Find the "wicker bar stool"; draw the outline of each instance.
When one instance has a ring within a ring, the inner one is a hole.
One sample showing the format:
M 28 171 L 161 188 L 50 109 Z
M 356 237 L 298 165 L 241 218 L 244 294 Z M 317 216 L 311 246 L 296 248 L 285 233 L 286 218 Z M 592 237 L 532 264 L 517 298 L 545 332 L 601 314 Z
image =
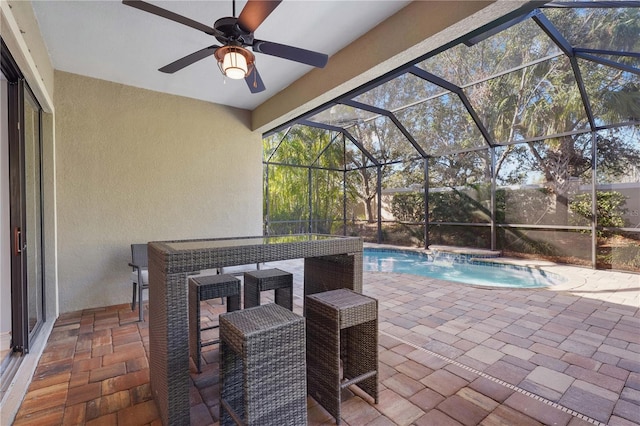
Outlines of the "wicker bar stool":
M 293 311 L 293 276 L 291 273 L 277 269 L 267 269 L 263 270 L 252 271 L 244 273 L 244 307 L 247 308 L 260 305 L 260 295 L 262 291 L 275 290 L 275 303 L 288 309 Z
M 286 425 L 295 426 L 307 424 L 306 393 L 305 331 L 304 318 L 276 304 L 268 304 L 239 311 L 220 315 L 220 425 L 240 424 L 245 425 Z
M 377 300 L 346 289 L 338 289 L 307 296 L 305 301 L 307 326 L 307 375 L 309 394 L 336 419 L 336 424 L 340 424 L 340 407 L 342 390 L 351 385 L 358 384 L 359 388 L 378 402 L 378 352 L 377 348 L 378 336 L 378 304 Z M 341 360 L 343 374 L 341 379 Z
M 240 309 L 240 280 L 232 275 L 224 274 L 217 275 L 197 276 L 189 279 L 189 342 L 190 352 L 199 373 L 201 372 L 201 351 L 203 347 L 219 343 L 219 339 L 215 339 L 207 342 L 202 343 L 202 332 L 220 327 L 218 325 L 202 328 L 200 326 L 200 316 L 201 312 L 200 305 L 201 301 L 217 298 L 227 298 L 227 312 L 235 311 Z

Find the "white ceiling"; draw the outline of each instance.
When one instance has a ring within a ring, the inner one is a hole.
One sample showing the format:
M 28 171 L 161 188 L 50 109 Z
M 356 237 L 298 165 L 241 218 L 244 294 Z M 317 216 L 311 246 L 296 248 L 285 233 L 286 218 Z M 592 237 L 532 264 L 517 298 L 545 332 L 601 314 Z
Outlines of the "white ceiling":
M 251 110 L 265 101 L 311 70 L 310 66 L 262 54 L 256 52 L 256 64 L 266 88 L 264 92 L 251 94 L 244 80 L 224 80 L 213 57 L 209 57 L 173 74 L 160 73 L 157 69 L 186 55 L 218 42 L 213 37 L 189 27 L 125 5 L 116 0 L 100 1 L 33 0 L 32 4 L 53 65 L 55 69 L 138 87 Z M 408 4 L 408 0 L 284 0 L 255 32 L 256 38 L 316 51 L 332 55 Z M 153 4 L 210 26 L 219 18 L 232 15 L 232 0 L 201 1 L 162 1 L 152 0 Z M 246 1 L 240 0 L 236 3 L 236 14 L 240 13 Z

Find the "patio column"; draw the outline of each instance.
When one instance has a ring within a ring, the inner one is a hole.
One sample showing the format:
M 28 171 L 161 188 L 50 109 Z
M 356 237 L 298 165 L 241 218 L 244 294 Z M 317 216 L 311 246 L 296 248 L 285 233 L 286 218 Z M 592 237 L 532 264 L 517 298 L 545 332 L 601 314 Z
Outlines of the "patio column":
M 265 163 L 265 201 L 266 205 L 265 210 L 265 220 L 264 231 L 265 235 L 270 235 L 270 230 L 269 221 L 270 215 L 269 192 L 269 165 Z
M 378 202 L 377 209 L 377 242 L 382 244 L 382 226 L 381 215 L 382 207 L 381 209 L 382 197 L 381 191 L 382 179 L 382 170 L 381 172 L 382 166 L 377 164 L 377 198 Z
M 309 216 L 308 223 L 308 233 L 312 233 L 313 227 L 312 220 L 313 222 L 312 215 L 312 178 L 311 167 L 308 167 L 308 212 Z
M 346 184 L 346 180 L 347 174 L 346 170 L 343 170 L 343 235 L 346 236 L 347 234 L 347 201 Z
M 429 170 L 428 157 L 425 157 L 424 160 L 424 238 L 425 244 L 424 248 L 428 250 L 429 242 L 429 202 L 428 198 L 429 194 Z
M 496 223 L 496 164 L 495 147 L 490 147 L 490 165 L 491 187 L 490 201 L 491 221 L 491 250 L 496 250 L 496 234 L 497 230 Z
M 597 141 L 596 134 L 593 130 L 591 133 L 592 141 L 591 164 L 592 177 L 591 188 L 591 201 L 592 205 L 591 214 L 592 217 L 591 222 L 591 227 L 592 243 L 591 252 L 592 268 L 597 270 L 597 192 L 597 170 L 596 166 L 597 158 Z

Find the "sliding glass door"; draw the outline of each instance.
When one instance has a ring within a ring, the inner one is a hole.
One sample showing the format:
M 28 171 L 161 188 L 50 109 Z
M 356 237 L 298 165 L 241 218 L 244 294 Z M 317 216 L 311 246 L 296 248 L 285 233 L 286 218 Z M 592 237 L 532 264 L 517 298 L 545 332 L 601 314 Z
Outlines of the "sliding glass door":
M 20 72 L 3 42 L 2 47 L 2 73 L 4 78 L 3 85 L 7 95 L 3 96 L 2 121 L 6 128 L 6 140 L 3 144 L 3 158 L 8 158 L 8 176 L 4 176 L 1 183 L 5 191 L 8 185 L 9 215 L 9 235 L 3 234 L 3 256 L 9 256 L 9 262 L 2 258 L 2 264 L 10 264 L 10 277 L 6 274 L 2 275 L 2 293 L 4 297 L 10 287 L 11 308 L 11 336 L 10 349 L 12 353 L 28 353 L 31 342 L 45 319 L 43 297 L 44 291 L 43 268 L 42 217 L 41 118 L 41 108 L 25 82 Z
M 24 265 L 26 272 L 26 305 L 26 322 L 28 334 L 31 338 L 44 319 L 43 289 L 42 210 L 41 159 L 40 107 L 28 89 L 23 87 L 23 111 L 24 171 L 24 225 L 23 246 L 22 253 Z

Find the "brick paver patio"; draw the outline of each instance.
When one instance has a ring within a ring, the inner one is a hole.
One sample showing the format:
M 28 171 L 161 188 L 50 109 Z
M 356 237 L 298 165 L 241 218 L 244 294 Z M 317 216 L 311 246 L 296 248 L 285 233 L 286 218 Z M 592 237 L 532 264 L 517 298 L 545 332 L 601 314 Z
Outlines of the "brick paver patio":
M 605 424 L 616 426 L 640 424 L 640 275 L 556 266 L 554 271 L 570 277 L 568 283 L 553 289 L 488 289 L 402 274 L 364 273 L 364 292 L 379 299 L 380 404 L 374 405 L 354 389 L 355 395 L 343 402 L 343 425 L 568 425 Z M 147 323 L 137 323 L 137 312 L 132 313 L 126 304 L 65 314 L 58 319 L 14 425 L 86 424 L 91 425 L 160 424 L 149 386 Z M 218 406 L 217 345 L 204 350 L 205 367 L 199 375 L 192 366 L 191 423 L 195 425 L 217 424 Z M 302 260 L 268 264 L 294 273 L 295 312 L 302 313 Z M 327 412 L 309 398 L 309 425 L 334 424 Z M 224 308 L 217 300 L 208 302 L 209 310 L 203 314 L 213 321 Z

